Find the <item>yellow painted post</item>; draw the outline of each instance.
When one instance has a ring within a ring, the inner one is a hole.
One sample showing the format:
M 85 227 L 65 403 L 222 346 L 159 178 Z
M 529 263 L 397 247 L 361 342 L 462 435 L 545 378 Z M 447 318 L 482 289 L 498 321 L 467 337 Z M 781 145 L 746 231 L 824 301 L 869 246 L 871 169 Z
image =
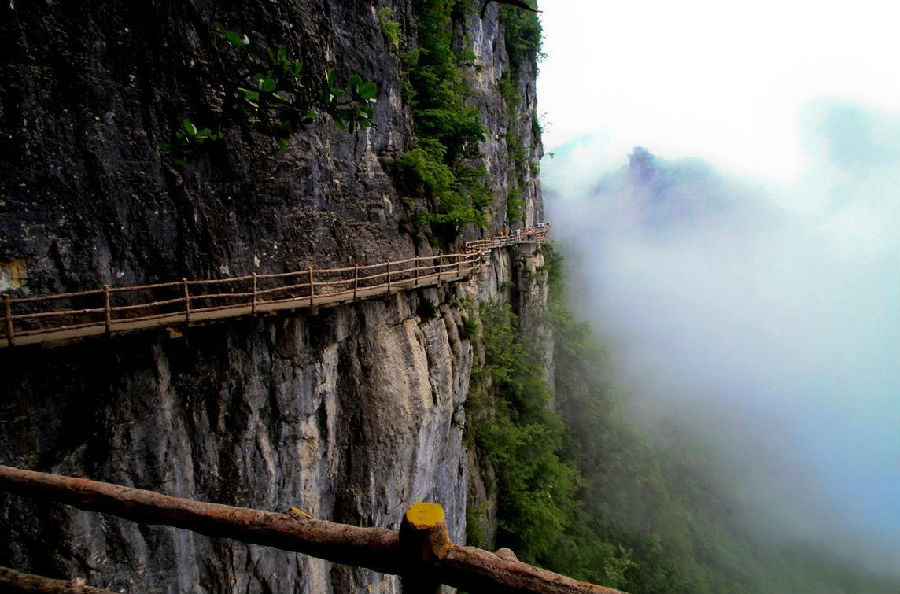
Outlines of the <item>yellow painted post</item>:
M 252 313 L 256 315 L 257 309 L 257 290 L 258 282 L 257 273 L 253 271 L 252 276 Z
M 111 332 L 111 316 L 110 293 L 110 287 L 107 283 L 103 286 L 104 296 L 105 324 L 105 334 L 108 336 Z
M 4 302 L 6 325 L 6 329 L 7 339 L 9 346 L 14 346 L 14 337 L 13 322 L 11 312 L 11 306 L 9 294 L 3 294 Z
M 313 267 L 311 264 L 308 268 L 309 280 L 309 289 L 310 293 L 309 298 L 309 305 L 312 306 L 314 299 L 314 290 L 313 271 Z
M 185 318 L 186 324 L 190 324 L 191 319 L 190 314 L 191 313 L 190 306 L 190 300 L 189 287 L 188 282 L 186 278 L 182 278 L 183 290 L 184 294 L 185 306 Z
M 443 508 L 439 503 L 415 503 L 405 514 L 400 526 L 399 534 L 401 554 L 410 571 L 401 575 L 402 594 L 438 594 L 441 590 L 441 585 L 436 573 L 436 568 L 452 547 L 447 528 Z

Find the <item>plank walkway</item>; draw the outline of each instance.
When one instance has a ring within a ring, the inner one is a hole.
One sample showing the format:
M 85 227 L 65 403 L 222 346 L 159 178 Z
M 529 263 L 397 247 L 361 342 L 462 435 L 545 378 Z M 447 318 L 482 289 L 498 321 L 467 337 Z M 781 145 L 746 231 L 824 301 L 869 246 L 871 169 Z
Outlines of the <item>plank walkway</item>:
M 402 291 L 460 281 L 472 275 L 483 263 L 483 254 L 493 249 L 519 244 L 546 242 L 549 225 L 542 224 L 515 234 L 468 242 L 464 253 L 418 257 L 372 265 L 325 269 L 314 268 L 279 274 L 256 274 L 220 279 L 189 280 L 121 287 L 106 286 L 97 290 L 16 298 L 3 294 L 3 327 L 0 331 L 0 349 L 20 345 L 61 343 L 92 337 L 115 335 L 153 328 L 196 325 L 236 317 L 271 314 L 282 311 L 330 306 L 379 297 Z

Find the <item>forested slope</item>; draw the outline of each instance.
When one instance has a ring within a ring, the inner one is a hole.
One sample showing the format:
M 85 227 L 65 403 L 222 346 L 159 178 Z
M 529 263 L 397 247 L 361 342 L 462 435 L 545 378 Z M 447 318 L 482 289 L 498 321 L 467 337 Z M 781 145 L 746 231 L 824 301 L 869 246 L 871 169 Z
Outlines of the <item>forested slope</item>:
M 502 306 L 481 306 L 486 359 L 473 378 L 472 416 L 475 448 L 496 474 L 499 493 L 497 546 L 510 546 L 526 559 L 576 577 L 635 592 L 889 592 L 900 587 L 892 578 L 867 572 L 862 565 L 809 542 L 762 541 L 729 478 L 739 470 L 725 467 L 711 442 L 696 434 L 651 435 L 637 427 L 622 403 L 629 396 L 618 389 L 605 348 L 598 343 L 589 325 L 576 319 L 566 306 L 562 257 L 550 247 L 544 253 L 551 294 L 546 315 L 555 339 L 553 390 L 537 371 L 535 347 L 517 327 L 516 315 Z M 477 541 L 485 537 L 477 532 L 477 522 L 469 520 L 469 538 Z M 476 519 L 479 510 L 469 510 Z

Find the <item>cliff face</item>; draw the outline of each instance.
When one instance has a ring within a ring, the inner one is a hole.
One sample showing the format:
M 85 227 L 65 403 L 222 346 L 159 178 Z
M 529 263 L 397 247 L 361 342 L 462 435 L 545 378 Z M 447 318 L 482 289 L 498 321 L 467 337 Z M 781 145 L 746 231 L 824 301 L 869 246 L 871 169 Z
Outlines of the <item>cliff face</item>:
M 4 5 L 0 39 L 6 56 L 0 88 L 0 269 L 6 287 L 25 295 L 187 277 L 201 278 L 400 258 L 433 249 L 408 223 L 418 197 L 402 202 L 389 173 L 392 160 L 414 144 L 409 107 L 402 98 L 399 52 L 383 35 L 376 10 L 391 6 L 412 48 L 416 24 L 410 4 L 356 1 L 105 2 Z M 497 253 L 472 281 L 311 312 L 240 320 L 170 332 L 149 332 L 46 349 L 17 347 L 0 353 L 0 463 L 93 478 L 204 500 L 274 510 L 296 506 L 315 516 L 353 524 L 395 527 L 409 504 L 423 500 L 443 503 L 454 542 L 464 541 L 469 465 L 463 441 L 464 403 L 478 346 L 465 334 L 464 301 L 510 299 L 521 313 L 533 310 L 544 299 L 538 254 L 522 253 Z M 0 494 L 0 564 L 47 575 L 84 576 L 95 585 L 130 591 L 205 592 L 397 592 L 397 579 L 296 555 L 165 528 L 149 527 Z M 215 23 L 246 33 L 254 45 L 285 45 L 310 68 L 330 68 L 377 82 L 380 90 L 373 128 L 347 135 L 324 119 L 294 137 L 284 153 L 271 140 L 243 130 L 226 116 L 223 64 Z M 507 119 L 496 83 L 507 59 L 495 6 L 481 19 L 473 13 L 456 25 L 458 42 L 472 50 L 481 69 L 468 74 L 489 135 L 481 147 L 496 201 L 490 218 L 495 229 L 505 221 Z M 223 131 L 227 141 L 179 167 L 160 159 L 155 142 L 167 140 L 183 116 Z M 525 191 L 527 223 L 541 217 L 539 185 L 532 175 Z M 520 77 L 524 109 L 534 112 L 534 71 Z M 540 155 L 529 126 L 520 131 L 533 158 Z

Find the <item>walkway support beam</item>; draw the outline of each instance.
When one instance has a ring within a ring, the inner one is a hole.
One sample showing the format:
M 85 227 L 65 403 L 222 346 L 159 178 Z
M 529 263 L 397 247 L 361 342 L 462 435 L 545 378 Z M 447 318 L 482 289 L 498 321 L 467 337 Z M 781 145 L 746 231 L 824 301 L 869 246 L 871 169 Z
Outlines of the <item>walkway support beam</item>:
M 182 278 L 183 291 L 185 304 L 185 322 L 188 326 L 191 322 L 190 299 L 189 285 L 186 278 Z
M 107 283 L 103 286 L 104 298 L 105 329 L 105 333 L 108 337 L 111 333 L 111 315 L 110 292 L 110 287 Z

